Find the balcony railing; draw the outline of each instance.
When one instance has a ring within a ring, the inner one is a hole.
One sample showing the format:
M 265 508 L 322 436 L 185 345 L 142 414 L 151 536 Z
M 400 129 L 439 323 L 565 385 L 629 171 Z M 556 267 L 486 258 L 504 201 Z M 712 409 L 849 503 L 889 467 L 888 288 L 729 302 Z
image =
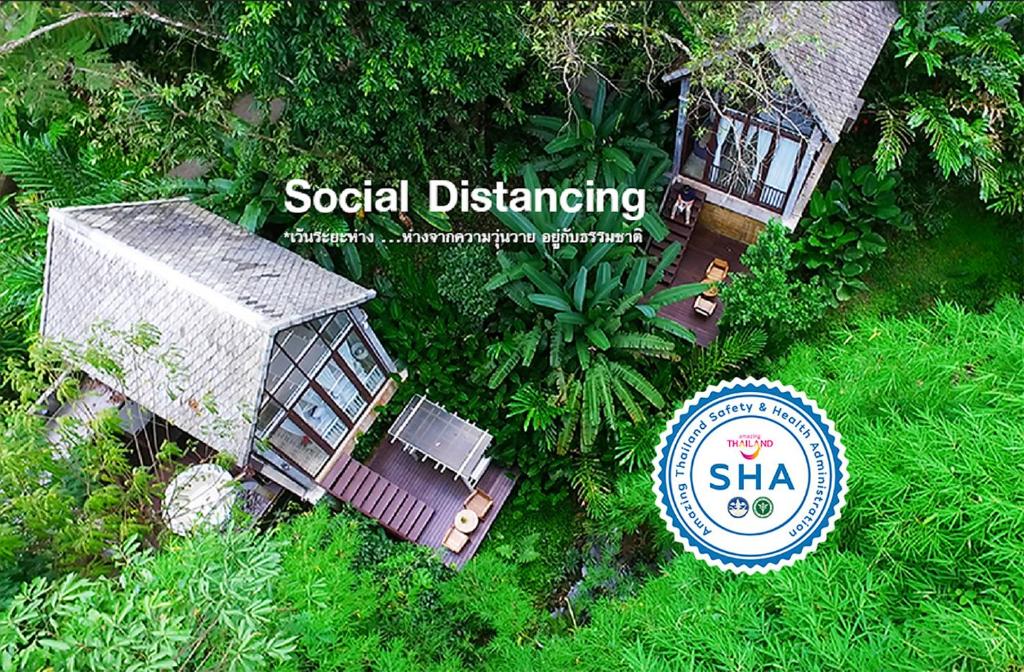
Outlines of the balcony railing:
M 751 203 L 761 206 L 778 213 L 782 213 L 787 197 L 787 192 L 769 185 L 762 181 L 747 177 L 740 173 L 722 171 L 720 166 L 710 163 L 707 167 L 705 182 L 719 190 Z

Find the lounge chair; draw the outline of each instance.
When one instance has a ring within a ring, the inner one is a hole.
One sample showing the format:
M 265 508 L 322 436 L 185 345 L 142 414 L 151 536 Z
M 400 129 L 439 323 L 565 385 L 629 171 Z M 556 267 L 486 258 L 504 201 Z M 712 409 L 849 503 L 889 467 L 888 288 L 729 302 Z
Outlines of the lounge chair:
M 704 282 L 712 282 L 719 283 L 725 280 L 728 274 L 729 269 L 729 265 L 727 261 L 716 257 L 707 267 L 705 275 Z
M 478 488 L 465 499 L 464 504 L 464 508 L 472 511 L 482 520 L 492 507 L 493 503 L 493 499 L 485 492 Z
M 700 295 L 695 298 L 693 306 L 695 312 L 699 315 L 706 317 L 713 315 L 718 306 L 718 302 L 712 298 L 709 298 L 703 295 Z
M 470 539 L 466 534 L 457 530 L 452 526 L 446 533 L 442 541 L 442 545 L 454 553 L 460 553 Z

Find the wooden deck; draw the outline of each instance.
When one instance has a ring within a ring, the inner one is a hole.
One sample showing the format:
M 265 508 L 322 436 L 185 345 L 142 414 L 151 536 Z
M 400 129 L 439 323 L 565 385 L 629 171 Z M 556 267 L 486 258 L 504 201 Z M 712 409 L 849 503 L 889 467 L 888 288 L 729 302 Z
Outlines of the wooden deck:
M 726 260 L 729 264 L 729 274 L 747 271 L 740 261 L 740 257 L 747 248 L 746 244 L 710 231 L 703 225 L 698 223 L 691 235 L 673 277 L 664 279 L 661 287 L 700 282 L 703 278 L 708 264 L 716 257 Z M 712 316 L 706 318 L 693 311 L 694 298 L 690 298 L 663 308 L 659 314 L 678 323 L 694 332 L 697 344 L 704 347 L 710 344 L 718 335 L 718 323 L 723 313 L 721 302 Z
M 435 509 L 418 497 L 392 482 L 385 476 L 346 455 L 342 455 L 319 483 L 329 492 L 339 500 L 350 504 L 363 514 L 377 521 L 393 534 L 407 540 L 417 541 L 435 513 Z
M 441 542 L 448 529 L 452 526 L 457 512 L 463 509 L 463 503 L 470 491 L 462 481 L 454 479 L 450 471 L 443 474 L 434 468 L 431 461 L 422 462 L 404 451 L 396 444 L 392 444 L 386 436 L 366 466 L 399 488 L 413 494 L 434 510 L 433 515 L 412 541 L 441 550 L 444 563 L 460 568 L 475 554 L 511 492 L 516 480 L 516 475 L 491 463 L 479 482 L 478 487 L 490 495 L 494 501 L 493 506 L 476 530 L 469 535 L 470 541 L 458 555 L 443 548 Z

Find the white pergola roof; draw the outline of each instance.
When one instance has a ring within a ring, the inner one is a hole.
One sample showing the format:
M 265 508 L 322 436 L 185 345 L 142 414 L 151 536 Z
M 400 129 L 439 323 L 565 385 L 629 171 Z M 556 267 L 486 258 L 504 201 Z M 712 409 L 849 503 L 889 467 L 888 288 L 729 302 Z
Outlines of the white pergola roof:
M 232 223 L 183 199 L 51 209 L 41 329 L 43 337 L 65 343 L 80 353 L 85 345 L 106 338 L 103 351 L 110 349 L 124 373 L 119 376 L 91 362 L 75 362 L 94 377 L 220 451 L 234 455 L 240 464 L 247 459 L 272 340 L 281 329 L 363 303 L 374 296 L 374 292 L 328 271 L 271 242 L 248 233 Z M 128 332 L 142 324 L 154 325 L 160 335 L 159 345 L 143 352 L 110 337 L 110 332 Z
M 449 412 L 442 407 L 420 395 L 414 395 L 387 432 L 391 438 L 429 457 L 454 472 L 457 477 L 469 477 L 477 471 L 492 440 L 492 435 L 473 424 Z

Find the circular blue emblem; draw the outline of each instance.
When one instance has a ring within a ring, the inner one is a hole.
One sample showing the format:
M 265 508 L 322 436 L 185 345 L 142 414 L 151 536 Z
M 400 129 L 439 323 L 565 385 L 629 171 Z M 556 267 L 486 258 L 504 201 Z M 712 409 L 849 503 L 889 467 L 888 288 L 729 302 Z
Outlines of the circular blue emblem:
M 696 556 L 719 568 L 742 573 L 762 573 L 789 565 L 813 551 L 834 527 L 844 504 L 847 484 L 847 464 L 838 432 L 815 402 L 791 387 L 763 379 L 738 379 L 706 389 L 679 409 L 662 435 L 654 465 L 654 491 L 661 514 L 675 538 Z

